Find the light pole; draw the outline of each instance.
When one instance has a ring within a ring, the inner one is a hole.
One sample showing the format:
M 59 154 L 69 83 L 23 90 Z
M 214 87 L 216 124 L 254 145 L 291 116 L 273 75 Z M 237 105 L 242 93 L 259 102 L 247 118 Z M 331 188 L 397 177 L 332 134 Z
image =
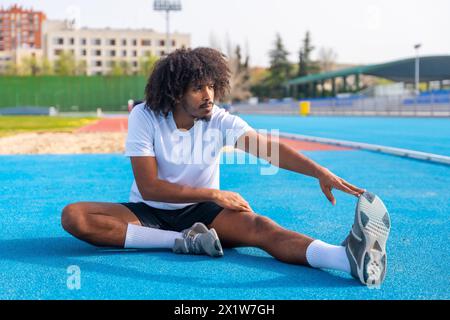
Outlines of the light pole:
M 420 74 L 420 63 L 419 58 L 420 60 L 419 53 L 419 49 L 420 49 L 422 45 L 421 44 L 417 44 L 413 46 L 416 51 L 415 66 L 415 87 L 416 95 L 419 95 L 420 91 L 419 89 L 420 77 L 419 72 Z
M 169 54 L 171 49 L 170 30 L 170 11 L 181 11 L 181 8 L 182 9 L 180 0 L 155 0 L 154 3 L 154 10 L 157 11 L 165 11 L 166 13 L 166 54 Z

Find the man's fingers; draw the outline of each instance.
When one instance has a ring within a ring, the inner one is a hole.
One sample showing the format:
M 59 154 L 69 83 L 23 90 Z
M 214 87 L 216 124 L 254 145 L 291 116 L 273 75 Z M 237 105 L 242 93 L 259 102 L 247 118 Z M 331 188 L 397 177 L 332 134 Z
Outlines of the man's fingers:
M 358 196 L 359 194 L 358 192 L 351 189 L 344 184 L 342 183 L 341 182 L 337 188 L 340 190 L 353 195 Z
M 323 192 L 329 201 L 334 205 L 336 204 L 335 198 L 334 197 L 332 193 L 330 188 L 326 186 L 321 185 L 321 188 Z
M 350 188 L 351 189 L 355 191 L 359 194 L 361 194 L 365 192 L 366 190 L 359 188 L 355 186 L 344 180 L 342 180 L 343 184 Z

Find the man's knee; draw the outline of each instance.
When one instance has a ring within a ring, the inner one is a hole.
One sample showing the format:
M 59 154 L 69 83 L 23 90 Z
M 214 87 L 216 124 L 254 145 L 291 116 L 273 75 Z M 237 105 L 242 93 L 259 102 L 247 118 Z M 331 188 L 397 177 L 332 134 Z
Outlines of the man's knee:
M 253 220 L 254 232 L 261 235 L 268 235 L 269 233 L 276 232 L 279 226 L 272 220 L 269 218 L 265 216 L 259 215 L 254 215 Z
M 61 219 L 61 224 L 64 230 L 73 235 L 79 237 L 86 233 L 87 229 L 85 218 L 85 213 L 82 209 L 81 206 L 75 203 L 76 204 L 70 204 L 65 207 L 62 212 Z

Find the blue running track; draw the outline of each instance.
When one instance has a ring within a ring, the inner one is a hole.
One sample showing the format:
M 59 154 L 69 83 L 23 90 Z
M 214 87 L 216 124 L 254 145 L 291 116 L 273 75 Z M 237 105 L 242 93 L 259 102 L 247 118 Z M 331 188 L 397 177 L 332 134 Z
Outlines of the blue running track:
M 134 251 L 99 249 L 72 238 L 60 227 L 60 212 L 66 204 L 78 201 L 94 201 L 117 202 L 127 201 L 132 178 L 129 160 L 121 155 L 26 156 L 0 156 L 0 299 L 314 299 L 450 299 L 450 252 L 449 248 L 450 222 L 449 167 L 363 151 L 319 151 L 305 153 L 351 182 L 378 194 L 384 201 L 391 214 L 392 228 L 388 244 L 388 272 L 386 280 L 380 289 L 368 289 L 349 276 L 341 272 L 317 270 L 294 265 L 282 264 L 255 247 L 225 250 L 224 258 L 214 259 L 203 256 L 176 255 L 164 250 Z M 352 224 L 356 198 L 335 191 L 338 206 L 332 207 L 321 193 L 317 182 L 310 178 L 282 170 L 270 177 L 259 174 L 265 165 L 241 165 L 223 164 L 221 170 L 221 188 L 241 193 L 250 203 L 255 211 L 270 217 L 284 227 L 337 245 L 345 238 Z M 282 131 L 353 140 L 345 130 L 328 130 L 322 123 L 323 131 L 306 121 L 293 119 L 304 124 L 305 130 L 295 130 L 295 125 L 286 120 Z M 405 128 L 396 137 L 386 142 L 398 143 L 397 147 L 417 146 L 432 151 L 447 141 L 449 136 L 442 137 L 434 146 L 420 142 L 421 136 L 417 131 L 414 141 L 407 140 L 408 132 Z M 67 268 L 73 264 L 81 269 L 81 287 L 78 291 L 67 288 Z M 258 116 L 244 117 L 255 126 L 264 127 Z M 369 141 L 371 134 L 361 131 L 361 142 L 383 142 Z M 329 122 L 339 123 L 338 119 L 329 118 Z M 430 138 L 437 131 L 429 129 Z M 401 122 L 409 119 L 392 119 Z M 278 121 L 283 118 L 269 118 Z M 274 121 L 272 127 L 279 125 Z

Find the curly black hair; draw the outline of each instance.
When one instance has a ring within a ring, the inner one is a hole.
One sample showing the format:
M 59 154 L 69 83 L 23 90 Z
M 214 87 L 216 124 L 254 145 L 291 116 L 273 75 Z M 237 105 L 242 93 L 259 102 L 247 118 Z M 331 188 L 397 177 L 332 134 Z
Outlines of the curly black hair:
M 211 81 L 214 83 L 214 87 L 215 99 L 222 100 L 230 90 L 230 70 L 225 55 L 215 49 L 202 47 L 194 49 L 179 49 L 171 53 L 166 57 L 159 60 L 149 78 L 145 89 L 146 99 L 146 106 L 157 113 L 161 113 L 166 117 L 170 111 L 174 111 L 175 107 L 181 100 L 187 89 L 190 84 L 198 85 Z

